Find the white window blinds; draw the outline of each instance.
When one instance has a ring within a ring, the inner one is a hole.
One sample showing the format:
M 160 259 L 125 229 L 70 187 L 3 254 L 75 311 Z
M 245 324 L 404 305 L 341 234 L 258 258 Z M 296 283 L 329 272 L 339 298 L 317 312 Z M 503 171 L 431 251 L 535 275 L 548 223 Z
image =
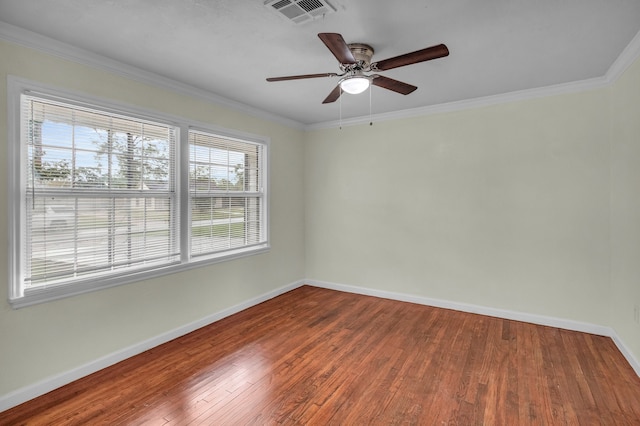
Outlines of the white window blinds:
M 179 262 L 179 223 L 176 193 L 176 129 L 172 126 L 138 119 L 22 94 L 21 100 L 22 154 L 21 164 L 23 188 L 22 269 L 24 289 L 73 282 Z
M 190 131 L 189 136 L 190 163 L 189 168 L 189 182 L 191 221 L 190 252 L 192 256 L 203 256 L 241 248 L 254 246 L 266 243 L 265 204 L 263 183 L 264 169 L 264 145 L 199 131 Z
M 108 287 L 134 282 L 269 250 L 267 174 L 269 145 L 268 138 L 216 128 L 180 117 L 91 97 L 9 76 L 7 84 L 9 153 L 9 300 L 12 306 L 21 307 Z

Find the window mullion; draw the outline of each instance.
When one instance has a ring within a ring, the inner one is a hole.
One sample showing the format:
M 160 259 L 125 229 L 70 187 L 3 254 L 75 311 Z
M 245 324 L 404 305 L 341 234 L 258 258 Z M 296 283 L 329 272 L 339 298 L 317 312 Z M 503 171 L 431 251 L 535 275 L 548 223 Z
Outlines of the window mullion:
M 190 156 L 189 129 L 187 125 L 182 125 L 178 130 L 177 141 L 178 139 L 177 159 L 176 163 L 177 167 L 177 174 L 179 217 L 180 251 L 181 263 L 187 263 L 190 261 L 191 231 L 191 204 L 189 183 Z

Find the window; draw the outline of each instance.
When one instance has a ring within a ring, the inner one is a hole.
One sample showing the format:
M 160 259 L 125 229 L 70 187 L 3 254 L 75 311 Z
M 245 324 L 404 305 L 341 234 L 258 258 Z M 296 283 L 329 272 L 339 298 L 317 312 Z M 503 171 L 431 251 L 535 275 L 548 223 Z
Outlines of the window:
M 261 171 L 262 152 L 263 146 L 192 130 L 189 134 L 190 162 L 190 177 L 191 235 L 190 253 L 194 256 L 209 255 L 227 250 L 261 244 L 264 239 L 262 218 L 263 200 Z
M 13 105 L 10 112 L 12 165 L 11 181 L 14 204 L 11 214 L 11 303 L 20 306 L 172 272 L 210 262 L 263 251 L 268 248 L 265 180 L 266 142 L 250 136 L 244 137 L 191 124 L 172 117 L 131 112 L 92 101 L 62 96 L 49 90 L 31 90 L 23 83 L 11 85 Z

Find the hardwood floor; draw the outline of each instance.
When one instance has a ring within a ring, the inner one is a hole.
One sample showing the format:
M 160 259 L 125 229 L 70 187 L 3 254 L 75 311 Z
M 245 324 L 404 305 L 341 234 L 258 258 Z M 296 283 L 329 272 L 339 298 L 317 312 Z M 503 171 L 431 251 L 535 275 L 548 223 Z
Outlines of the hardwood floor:
M 640 380 L 610 338 L 507 320 L 304 286 L 96 373 L 0 414 L 0 425 L 57 425 L 61 424 L 158 425 L 332 424 L 349 425 L 381 424 L 458 425 L 640 425 Z

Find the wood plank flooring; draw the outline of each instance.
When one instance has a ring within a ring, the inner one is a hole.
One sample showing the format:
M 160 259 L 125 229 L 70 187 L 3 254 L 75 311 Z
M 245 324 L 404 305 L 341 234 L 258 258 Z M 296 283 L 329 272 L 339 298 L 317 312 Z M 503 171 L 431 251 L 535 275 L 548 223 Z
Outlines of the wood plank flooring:
M 610 338 L 431 307 L 304 286 L 129 359 L 0 414 L 0 425 L 68 425 L 91 424 L 128 425 L 329 425 L 398 425 L 640 425 L 640 380 Z

